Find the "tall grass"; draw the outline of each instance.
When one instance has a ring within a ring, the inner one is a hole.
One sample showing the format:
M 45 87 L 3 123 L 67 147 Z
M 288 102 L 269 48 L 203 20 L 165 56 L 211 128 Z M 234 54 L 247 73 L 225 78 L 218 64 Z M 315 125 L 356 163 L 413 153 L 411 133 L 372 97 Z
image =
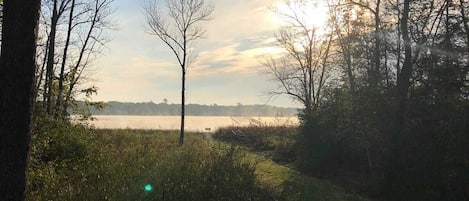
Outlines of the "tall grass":
M 246 159 L 242 151 L 235 148 L 228 148 L 214 145 L 204 140 L 202 136 L 197 134 L 189 134 L 185 146 L 177 146 L 177 132 L 169 132 L 133 130 L 91 130 L 85 126 L 40 119 L 36 123 L 36 130 L 32 138 L 32 145 L 30 165 L 28 174 L 29 182 L 27 193 L 27 200 L 35 201 L 48 200 L 118 200 L 152 201 L 162 200 L 274 200 L 275 193 L 269 188 L 262 185 L 256 180 L 254 163 Z M 153 187 L 151 191 L 145 191 L 146 184 Z
M 269 158 L 277 162 L 291 162 L 295 160 L 296 156 L 296 142 L 298 130 L 298 126 L 287 122 L 283 124 L 270 124 L 258 121 L 252 120 L 249 126 L 232 126 L 218 129 L 213 135 L 214 139 L 232 143 L 244 146 L 253 151 L 262 152 Z

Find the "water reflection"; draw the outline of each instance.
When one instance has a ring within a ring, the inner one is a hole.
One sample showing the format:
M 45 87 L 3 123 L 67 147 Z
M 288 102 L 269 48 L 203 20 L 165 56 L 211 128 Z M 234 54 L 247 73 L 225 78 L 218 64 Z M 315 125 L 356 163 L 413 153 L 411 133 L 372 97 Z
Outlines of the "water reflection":
M 298 125 L 298 117 L 239 117 L 217 116 L 186 116 L 185 127 L 186 131 L 210 132 L 214 132 L 217 128 L 231 126 L 246 126 L 252 124 L 257 125 L 261 124 L 276 125 Z M 151 129 L 174 130 L 179 129 L 180 123 L 180 116 L 122 116 L 114 115 L 110 116 L 102 115 L 95 115 L 96 120 L 89 122 L 97 128 L 116 129 L 123 129 L 127 128 L 136 129 Z

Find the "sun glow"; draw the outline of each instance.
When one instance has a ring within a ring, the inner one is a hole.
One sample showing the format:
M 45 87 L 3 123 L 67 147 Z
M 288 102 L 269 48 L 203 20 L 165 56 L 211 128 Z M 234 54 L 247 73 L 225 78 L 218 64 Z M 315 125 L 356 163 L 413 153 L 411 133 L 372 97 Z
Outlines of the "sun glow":
M 295 17 L 302 22 L 306 27 L 312 28 L 319 29 L 325 26 L 327 22 L 328 14 L 328 8 L 326 4 L 321 0 L 312 0 L 304 1 L 294 0 L 290 0 L 286 2 L 285 1 L 279 2 L 272 6 L 272 10 L 274 11 L 271 15 L 272 22 L 274 25 L 281 26 L 291 23 L 294 19 L 290 18 L 293 16 L 297 16 Z

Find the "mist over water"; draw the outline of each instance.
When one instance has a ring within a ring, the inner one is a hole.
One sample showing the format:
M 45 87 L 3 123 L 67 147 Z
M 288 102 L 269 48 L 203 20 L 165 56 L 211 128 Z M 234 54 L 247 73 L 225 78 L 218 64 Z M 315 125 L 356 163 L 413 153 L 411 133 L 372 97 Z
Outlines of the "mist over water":
M 243 126 L 264 124 L 271 125 L 298 125 L 299 122 L 297 117 L 240 117 L 218 116 L 185 116 L 185 130 L 190 131 L 195 131 L 200 132 L 205 131 L 209 131 L 213 132 L 220 127 L 235 126 Z M 95 115 L 96 120 L 89 123 L 97 128 L 110 129 L 124 129 L 128 128 L 133 129 L 150 129 L 173 130 L 178 130 L 180 126 L 180 116 L 140 116 L 118 115 Z

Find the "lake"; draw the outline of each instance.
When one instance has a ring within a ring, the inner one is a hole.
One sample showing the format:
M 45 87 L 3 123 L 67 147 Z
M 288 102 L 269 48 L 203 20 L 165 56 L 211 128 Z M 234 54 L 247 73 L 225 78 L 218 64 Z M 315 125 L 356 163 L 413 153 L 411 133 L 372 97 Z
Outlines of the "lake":
M 218 116 L 185 116 L 185 130 L 190 131 L 196 131 L 200 132 L 209 130 L 214 132 L 217 128 L 231 126 L 247 126 L 251 124 L 259 125 L 260 123 L 270 125 L 297 125 L 299 121 L 297 117 L 240 117 Z M 135 116 L 105 115 L 94 115 L 96 120 L 89 122 L 97 128 L 114 129 L 123 129 L 127 128 L 136 129 L 151 129 L 174 130 L 178 130 L 180 126 L 180 116 Z

